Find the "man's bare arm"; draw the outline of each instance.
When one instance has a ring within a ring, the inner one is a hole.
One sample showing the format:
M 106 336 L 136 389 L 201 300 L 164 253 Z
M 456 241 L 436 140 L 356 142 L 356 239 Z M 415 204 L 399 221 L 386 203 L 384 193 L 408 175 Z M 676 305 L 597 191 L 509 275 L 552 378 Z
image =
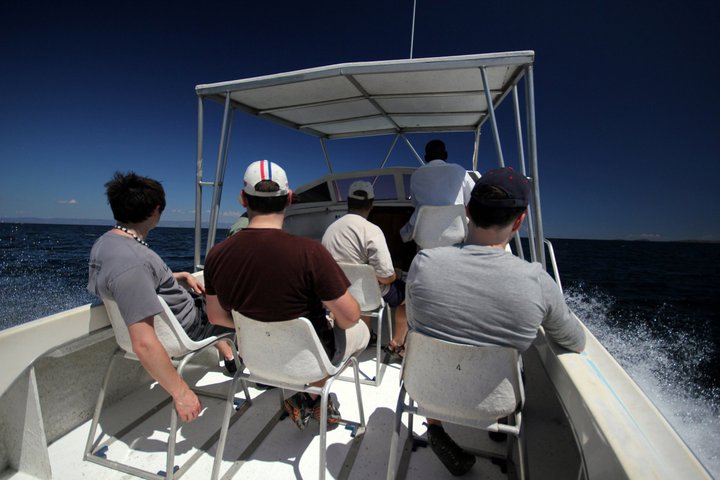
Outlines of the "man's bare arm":
M 352 295 L 347 291 L 337 299 L 323 302 L 327 308 L 331 311 L 335 319 L 335 325 L 342 329 L 347 329 L 352 327 L 359 321 L 361 313 L 358 303 Z
M 153 325 L 153 317 L 149 317 L 141 321 L 133 324 L 128 327 L 129 334 L 132 342 L 133 351 L 138 357 L 141 363 L 146 370 L 173 398 L 178 415 L 183 422 L 189 422 L 195 419 L 200 413 L 202 407 L 198 398 L 177 372 L 164 348 L 157 337 Z
M 231 313 L 224 309 L 215 295 L 206 295 L 206 310 L 209 322 L 213 324 L 233 329 L 235 328 L 234 322 Z
M 394 272 L 392 276 L 386 277 L 376 277 L 379 284 L 388 285 L 393 283 L 396 280 L 397 276 Z

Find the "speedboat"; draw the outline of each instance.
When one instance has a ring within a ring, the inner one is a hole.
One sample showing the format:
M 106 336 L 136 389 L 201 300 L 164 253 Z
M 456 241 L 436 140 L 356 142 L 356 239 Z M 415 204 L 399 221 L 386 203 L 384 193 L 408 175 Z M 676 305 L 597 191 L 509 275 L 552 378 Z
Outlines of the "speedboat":
M 402 243 L 398 232 L 414 210 L 408 183 L 414 167 L 388 167 L 388 160 L 395 148 L 407 148 L 420 165 L 423 161 L 412 142 L 413 134 L 465 132 L 474 140 L 471 176 L 478 176 L 480 133 L 489 129 L 495 152 L 494 163 L 483 159 L 485 167 L 506 165 L 497 110 L 504 103 L 511 107 L 509 129 L 501 132 L 515 139 L 514 167 L 532 179 L 532 200 L 523 240 L 518 236 L 513 245 L 513 252 L 528 261 L 539 262 L 562 285 L 552 246 L 544 237 L 536 136 L 533 51 L 342 64 L 198 86 L 198 137 L 196 181 L 195 269 L 201 277 L 204 255 L 215 244 L 233 119 L 236 114 L 248 114 L 318 138 L 327 170 L 296 190 L 283 227 L 291 233 L 319 239 L 327 226 L 346 212 L 346 189 L 355 179 L 369 180 L 375 185 L 376 201 L 370 219 L 384 230 L 395 265 L 406 271 L 417 249 L 413 243 Z M 582 354 L 568 353 L 540 332 L 532 347 L 523 356 L 526 401 L 523 413 L 523 438 L 528 476 L 546 479 L 666 478 L 701 479 L 712 477 L 650 399 L 586 328 L 587 346 Z M 83 453 L 101 381 L 116 344 L 105 307 L 100 302 L 69 310 L 0 332 L 0 478 L 128 478 L 133 475 L 85 460 Z M 311 478 L 318 474 L 318 427 L 298 431 L 290 421 L 278 421 L 277 392 L 250 387 L 253 404 L 231 427 L 222 456 L 223 478 Z M 102 456 L 145 469 L 164 470 L 170 404 L 164 391 L 134 361 L 119 365 L 106 394 L 106 405 L 98 428 L 106 435 Z M 361 386 L 368 427 L 358 436 L 346 428 L 327 433 L 327 474 L 335 478 L 384 478 L 388 469 L 390 441 L 401 373 L 400 364 L 386 364 L 381 384 Z M 204 400 L 204 411 L 198 420 L 180 427 L 176 452 L 185 478 L 210 478 L 225 402 L 220 398 Z M 325 144 L 336 139 L 387 136 L 388 150 L 377 166 L 345 172 L 336 172 Z M 423 479 L 451 476 L 428 448 L 419 448 L 401 462 L 400 477 Z M 206 355 L 188 368 L 188 375 L 200 386 L 222 390 L 231 379 L 223 375 L 213 355 Z M 471 449 L 502 451 L 503 447 L 467 427 L 448 425 L 449 434 Z M 335 382 L 333 388 L 344 417 L 353 418 L 357 415 L 352 382 Z M 219 141 L 213 179 L 206 179 L 205 138 L 211 126 L 218 126 Z M 467 478 L 501 478 L 517 476 L 513 468 L 507 474 L 489 461 L 478 460 Z M 377 356 L 372 348 L 360 356 L 361 372 L 373 372 Z M 222 104 L 220 122 L 206 122 L 206 102 Z M 419 438 L 426 429 L 417 421 L 411 427 Z M 208 230 L 201 213 L 209 208 Z

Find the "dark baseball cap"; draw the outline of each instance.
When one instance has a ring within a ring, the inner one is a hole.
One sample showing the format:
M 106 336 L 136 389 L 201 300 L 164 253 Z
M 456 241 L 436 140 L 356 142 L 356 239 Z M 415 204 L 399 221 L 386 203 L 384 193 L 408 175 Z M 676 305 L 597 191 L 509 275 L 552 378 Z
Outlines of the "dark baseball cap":
M 477 181 L 472 191 L 471 198 L 484 206 L 500 208 L 508 208 L 527 207 L 530 199 L 531 188 L 529 179 L 520 173 L 515 171 L 510 167 L 489 170 Z M 495 187 L 507 194 L 508 198 L 500 199 L 488 198 L 480 193 L 483 186 Z

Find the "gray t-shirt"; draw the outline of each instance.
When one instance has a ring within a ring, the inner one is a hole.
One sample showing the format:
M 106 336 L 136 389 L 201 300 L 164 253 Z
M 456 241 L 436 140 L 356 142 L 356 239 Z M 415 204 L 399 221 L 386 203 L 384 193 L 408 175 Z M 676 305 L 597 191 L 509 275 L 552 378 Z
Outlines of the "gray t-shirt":
M 125 322 L 129 325 L 159 313 L 163 310 L 157 298 L 158 294 L 164 299 L 185 330 L 189 331 L 199 319 L 199 313 L 190 294 L 178 284 L 169 268 L 155 252 L 132 238 L 111 232 L 107 232 L 95 241 L 90 254 L 89 269 L 88 292 L 102 298 L 110 298 L 116 302 Z
M 584 331 L 567 306 L 559 287 L 538 263 L 529 263 L 504 250 L 476 245 L 457 244 L 453 246 L 422 250 L 416 255 L 407 277 L 408 323 L 410 328 L 434 337 L 457 343 L 483 346 L 494 345 L 515 348 L 522 352 L 528 348 L 536 337 L 539 326 L 543 326 L 548 336 L 562 346 L 580 352 L 585 344 Z

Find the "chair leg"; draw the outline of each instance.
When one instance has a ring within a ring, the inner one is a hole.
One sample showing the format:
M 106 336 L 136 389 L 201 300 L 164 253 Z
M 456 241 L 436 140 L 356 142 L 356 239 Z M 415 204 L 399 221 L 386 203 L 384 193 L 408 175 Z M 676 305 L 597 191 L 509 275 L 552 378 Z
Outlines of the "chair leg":
M 519 479 L 524 480 L 527 475 L 527 461 L 525 449 L 525 439 L 523 429 L 521 425 L 518 435 L 515 440 L 517 442 Z M 515 425 L 518 425 L 521 421 L 520 417 L 521 413 L 517 413 L 515 419 Z
M 116 360 L 120 354 L 121 350 L 119 347 L 113 355 L 108 366 L 98 397 L 87 440 L 84 455 L 85 458 L 92 454 L 92 447 L 95 440 L 95 436 L 99 422 L 99 419 L 112 370 Z
M 361 426 L 364 430 L 366 426 L 365 421 L 364 408 L 362 400 L 360 384 L 359 373 L 359 364 L 357 358 L 353 357 L 352 356 L 351 361 L 353 367 L 357 399 L 360 418 L 361 422 Z
M 228 393 L 220 436 L 217 444 L 215 457 L 211 477 L 212 480 L 216 480 L 219 476 L 225 445 L 229 428 L 229 424 L 234 404 L 234 397 L 239 377 L 237 376 L 242 370 L 238 370 L 235 377 L 232 382 Z M 243 388 L 246 392 L 246 385 L 243 380 Z M 245 399 L 249 399 L 248 395 Z
M 177 426 L 177 413 L 175 407 L 174 402 L 171 402 L 170 409 L 171 409 L 170 430 L 168 440 L 168 445 L 166 463 L 166 478 L 170 480 L 174 479 L 174 466 Z
M 388 480 L 394 480 L 396 476 L 396 469 L 395 465 L 397 461 L 397 450 L 399 441 L 399 437 L 401 429 L 401 420 L 404 409 L 404 403 L 405 391 L 404 386 L 402 386 L 399 393 L 394 421 L 394 427 L 391 439 L 390 452 L 389 460 L 386 478 Z M 411 436 L 412 431 L 408 432 Z
M 320 445 L 319 468 L 319 480 L 325 480 L 326 462 L 326 447 L 327 425 L 327 408 L 329 389 L 329 382 L 326 382 L 321 394 L 321 405 L 320 428 Z
M 176 441 L 178 417 L 174 402 L 171 402 L 171 409 L 170 428 L 168 440 L 168 444 L 166 462 L 166 471 L 165 475 L 167 479 L 172 480 L 174 477 L 174 466 Z M 181 360 L 177 368 L 177 372 L 180 377 L 183 378 L 183 371 L 185 367 L 194 356 L 194 353 L 190 353 Z
M 387 312 L 388 331 L 389 333 L 389 338 L 392 339 L 393 337 L 393 329 L 392 312 L 392 308 L 388 305 L 386 304 L 383 310 Z
M 244 369 L 244 364 L 240 361 L 238 353 L 234 342 L 229 339 L 225 339 L 226 343 L 230 346 L 232 353 L 237 372 L 242 372 Z M 247 387 L 247 383 L 243 378 L 241 382 L 246 401 L 251 402 L 251 398 Z M 235 392 L 236 386 L 232 386 L 233 397 Z
M 381 343 L 382 345 L 382 325 L 383 321 L 382 310 L 377 314 L 377 328 L 378 330 L 376 344 L 376 372 L 374 380 L 374 385 L 377 386 L 380 384 L 380 370 L 382 354 Z
M 320 436 L 319 475 L 319 480 L 324 480 L 326 468 L 326 448 L 327 426 L 327 407 L 329 399 L 329 393 L 332 385 L 335 379 L 340 377 L 331 376 L 325 383 L 320 393 L 321 397 Z M 364 433 L 366 426 L 360 386 L 359 369 L 358 362 L 356 356 L 349 359 L 353 368 L 360 420 L 361 430 Z

